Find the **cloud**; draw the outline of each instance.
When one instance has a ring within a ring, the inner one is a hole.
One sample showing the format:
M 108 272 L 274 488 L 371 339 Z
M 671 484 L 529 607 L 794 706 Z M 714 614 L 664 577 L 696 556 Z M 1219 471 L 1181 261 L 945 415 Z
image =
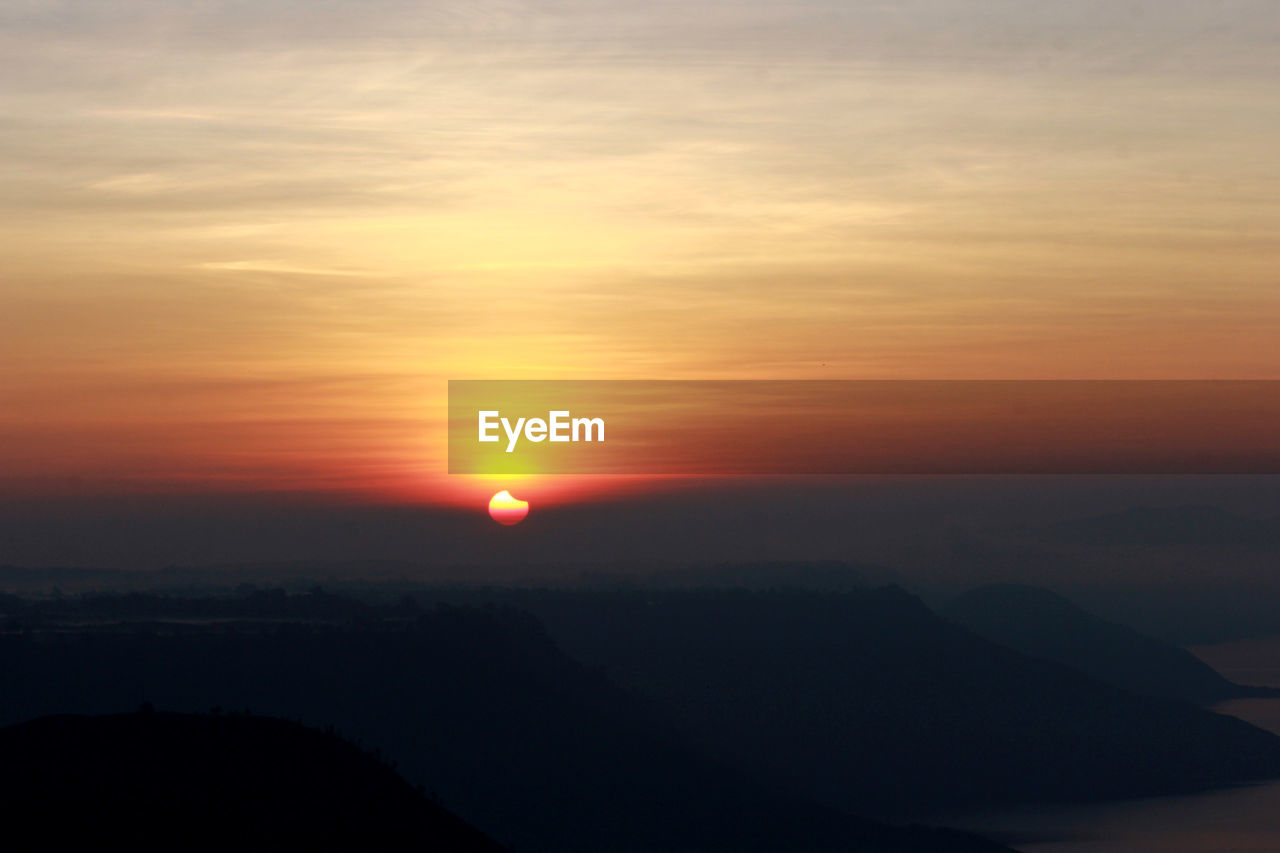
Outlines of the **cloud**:
M 47 387 L 22 410 L 32 424 L 74 418 L 91 376 L 99 402 L 167 371 L 194 383 L 387 373 L 441 383 L 450 376 L 788 376 L 828 361 L 853 375 L 970 374 L 1108 375 L 1248 374 L 1270 364 L 1279 314 L 1274 285 L 1280 191 L 1274 173 L 1280 6 L 1259 0 L 1207 4 L 1188 0 L 928 0 L 439 2 L 71 2 L 7 2 L 0 11 L 0 171 L 5 283 L 0 299 L 6 361 L 23 367 L 0 378 L 0 393 Z M 336 437 L 362 406 L 430 407 L 434 392 L 401 389 L 306 399 L 320 435 Z M 200 392 L 211 418 L 271 408 L 266 398 L 232 383 L 228 392 Z

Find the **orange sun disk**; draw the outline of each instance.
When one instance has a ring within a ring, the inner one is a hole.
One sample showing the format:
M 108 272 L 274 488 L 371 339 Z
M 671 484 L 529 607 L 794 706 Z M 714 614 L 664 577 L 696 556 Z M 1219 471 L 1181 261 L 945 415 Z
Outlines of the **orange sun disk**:
M 504 490 L 497 493 L 490 499 L 488 507 L 490 516 L 499 523 L 508 526 L 518 524 L 527 516 L 529 507 L 528 503 L 512 497 L 508 491 Z

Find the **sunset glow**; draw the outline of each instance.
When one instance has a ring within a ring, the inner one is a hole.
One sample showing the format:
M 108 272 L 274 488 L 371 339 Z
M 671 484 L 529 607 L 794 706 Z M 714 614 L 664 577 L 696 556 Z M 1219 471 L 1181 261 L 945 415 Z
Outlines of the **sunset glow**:
M 393 2 L 306 7 L 274 2 L 260 15 L 239 4 L 167 5 L 127 0 L 122 8 L 20 3 L 0 28 L 3 170 L 10 179 L 0 204 L 4 265 L 0 302 L 0 426 L 0 491 L 10 495 L 288 491 L 417 504 L 477 505 L 477 486 L 445 475 L 444 388 L 448 378 L 1278 378 L 1280 193 L 1275 192 L 1274 15 L 1245 27 L 1209 26 L 1195 4 L 1145 4 L 1155 28 L 1109 4 L 1003 4 L 998 20 L 966 4 L 619 4 L 607 14 L 572 4 L 518 8 L 444 1 L 420 16 Z M 580 493 L 613 488 L 601 479 L 577 483 Z

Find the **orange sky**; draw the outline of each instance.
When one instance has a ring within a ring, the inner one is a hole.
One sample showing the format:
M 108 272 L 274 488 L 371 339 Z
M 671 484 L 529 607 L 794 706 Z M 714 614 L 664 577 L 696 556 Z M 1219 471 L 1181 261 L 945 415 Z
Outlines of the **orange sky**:
M 10 3 L 0 21 L 0 175 L 0 489 L 7 493 L 296 489 L 426 502 L 475 500 L 494 484 L 446 482 L 444 428 L 447 378 L 1280 378 L 1280 221 L 1277 8 L 1269 2 L 911 0 L 907 2 L 562 3 L 212 3 L 195 6 L 127 0 L 119 4 Z M 565 484 L 525 483 L 549 496 Z

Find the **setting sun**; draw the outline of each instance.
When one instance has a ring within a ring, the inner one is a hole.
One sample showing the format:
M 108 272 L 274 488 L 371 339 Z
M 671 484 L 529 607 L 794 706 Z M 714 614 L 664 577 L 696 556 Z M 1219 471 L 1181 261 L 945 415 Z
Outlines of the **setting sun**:
M 488 507 L 490 516 L 499 523 L 508 526 L 518 524 L 528 515 L 529 507 L 528 502 L 519 500 L 510 495 L 508 491 L 504 490 L 497 493 L 490 499 Z

